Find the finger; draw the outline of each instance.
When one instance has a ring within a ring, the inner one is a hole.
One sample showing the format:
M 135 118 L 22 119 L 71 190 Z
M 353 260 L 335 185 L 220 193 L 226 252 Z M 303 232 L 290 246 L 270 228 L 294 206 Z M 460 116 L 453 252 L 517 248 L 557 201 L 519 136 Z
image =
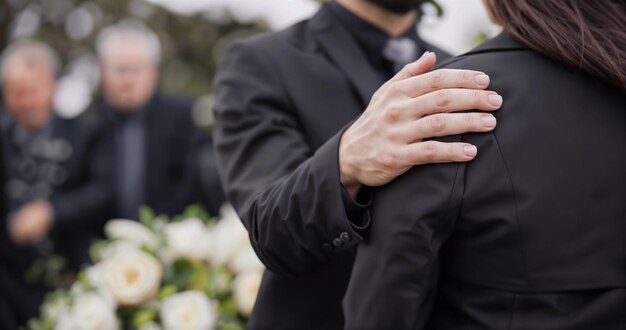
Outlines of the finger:
M 415 61 L 404 66 L 390 81 L 399 81 L 403 80 L 419 75 L 423 74 L 431 70 L 436 65 L 437 59 L 436 54 L 432 52 L 425 52 L 419 59 Z
M 419 59 L 413 62 L 406 65 L 393 77 L 384 84 L 380 89 L 385 89 L 389 87 L 393 83 L 407 79 L 416 76 L 421 75 L 431 70 L 435 66 L 437 61 L 436 54 L 432 52 L 425 52 Z
M 413 99 L 408 106 L 409 108 L 407 115 L 418 118 L 438 113 L 444 113 L 473 110 L 492 111 L 500 109 L 503 103 L 503 97 L 492 91 L 461 89 L 444 89 L 427 94 Z
M 402 157 L 412 166 L 433 163 L 466 162 L 474 159 L 477 154 L 477 148 L 471 144 L 463 143 L 447 143 L 436 141 L 425 141 L 407 145 L 402 149 Z
M 497 120 L 493 115 L 486 113 L 446 113 L 427 116 L 415 121 L 409 123 L 401 129 L 401 133 L 406 143 L 412 143 L 429 138 L 463 134 L 473 132 L 477 133 L 493 131 L 497 124 Z
M 454 88 L 473 89 L 482 90 L 487 88 L 490 83 L 490 77 L 483 72 L 470 70 L 448 69 L 440 69 L 434 71 L 412 77 L 398 82 L 398 88 L 407 95 L 413 97 L 417 97 L 437 90 Z

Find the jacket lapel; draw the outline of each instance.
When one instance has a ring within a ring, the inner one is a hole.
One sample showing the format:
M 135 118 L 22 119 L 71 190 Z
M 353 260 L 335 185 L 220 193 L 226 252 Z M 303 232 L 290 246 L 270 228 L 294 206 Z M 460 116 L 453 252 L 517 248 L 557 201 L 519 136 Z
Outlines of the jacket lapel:
M 317 14 L 311 19 L 309 23 L 315 37 L 324 51 L 336 65 L 347 77 L 358 93 L 364 105 L 368 104 L 373 94 L 384 82 L 373 68 L 354 39 L 350 36 L 348 31 L 337 21 L 329 7 L 325 5 L 321 7 Z

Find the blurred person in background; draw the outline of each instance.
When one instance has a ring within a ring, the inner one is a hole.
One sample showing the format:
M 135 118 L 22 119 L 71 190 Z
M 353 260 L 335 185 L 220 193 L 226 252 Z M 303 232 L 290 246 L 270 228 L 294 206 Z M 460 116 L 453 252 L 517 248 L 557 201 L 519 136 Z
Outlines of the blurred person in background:
M 502 105 L 502 97 L 488 90 L 489 77 L 480 71 L 439 70 L 429 73 L 437 60 L 448 57 L 445 53 L 421 40 L 416 31 L 417 11 L 423 0 L 338 0 L 323 5 L 315 16 L 281 32 L 267 34 L 234 44 L 224 55 L 215 80 L 217 126 L 215 133 L 218 167 L 228 196 L 248 230 L 255 250 L 267 268 L 249 325 L 250 329 L 343 329 L 343 319 L 341 303 L 349 279 L 357 245 L 366 237 L 370 225 L 385 226 L 385 217 L 370 218 L 371 187 L 384 185 L 416 165 L 440 162 L 465 162 L 475 158 L 477 151 L 472 144 L 423 141 L 427 138 L 469 132 L 488 132 L 496 126 L 495 118 L 489 113 L 454 113 L 461 110 L 476 109 L 495 111 Z
M 108 184 L 112 173 L 104 160 L 107 154 L 104 128 L 90 112 L 71 120 L 63 119 L 55 115 L 53 108 L 56 75 L 60 64 L 53 50 L 43 43 L 32 41 L 18 41 L 6 49 L 1 57 L 0 68 L 5 107 L 0 114 L 0 130 L 2 141 L 3 188 L 2 193 L 5 209 L 0 227 L 0 291 L 10 309 L 1 315 L 14 315 L 14 321 L 22 324 L 37 313 L 39 304 L 46 289 L 42 283 L 28 284 L 24 279 L 25 273 L 37 258 L 48 256 L 53 252 L 65 256 L 74 270 L 88 260 L 88 248 L 94 238 L 101 236 L 104 211 L 112 195 Z
M 224 198 L 218 180 L 213 180 L 213 186 L 208 190 L 212 193 L 208 198 L 203 194 L 202 178 L 212 177 L 200 171 L 215 171 L 213 167 L 200 168 L 203 153 L 212 153 L 212 143 L 210 135 L 195 125 L 192 117 L 193 99 L 165 94 L 158 88 L 159 68 L 161 52 L 160 41 L 154 33 L 138 23 L 122 22 L 104 29 L 98 37 L 96 45 L 101 64 L 102 78 L 102 99 L 100 106 L 112 128 L 113 134 L 115 179 L 114 217 L 137 219 L 139 207 L 146 204 L 158 214 L 174 215 L 182 213 L 186 206 L 199 202 L 205 205 L 211 214 L 216 215 Z

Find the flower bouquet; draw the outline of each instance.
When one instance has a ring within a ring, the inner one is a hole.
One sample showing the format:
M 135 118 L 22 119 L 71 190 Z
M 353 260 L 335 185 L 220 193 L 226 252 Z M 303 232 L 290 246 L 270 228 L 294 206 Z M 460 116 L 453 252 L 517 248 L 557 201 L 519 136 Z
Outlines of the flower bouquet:
M 90 251 L 94 264 L 83 269 L 69 290 L 58 290 L 49 294 L 41 308 L 41 317 L 29 323 L 29 330 L 106 330 L 127 329 L 150 330 L 194 330 L 213 329 L 228 330 L 243 329 L 254 304 L 264 268 L 251 247 L 247 233 L 231 206 L 224 206 L 219 221 L 210 218 L 198 207 L 189 207 L 183 215 L 170 220 L 163 216 L 155 216 L 150 209 L 144 208 L 140 211 L 140 222 L 118 219 L 109 221 L 105 226 L 106 240 L 94 244 Z

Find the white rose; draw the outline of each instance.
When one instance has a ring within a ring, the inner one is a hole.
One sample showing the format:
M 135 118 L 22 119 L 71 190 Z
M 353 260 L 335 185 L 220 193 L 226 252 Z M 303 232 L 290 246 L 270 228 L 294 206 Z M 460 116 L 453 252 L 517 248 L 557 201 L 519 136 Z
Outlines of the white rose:
M 188 291 L 186 292 L 178 293 L 170 296 L 163 300 L 159 311 L 162 325 L 165 330 L 206 330 L 213 329 L 217 320 L 216 310 L 216 304 L 212 301 L 203 293 L 199 291 Z
M 117 304 L 114 297 L 108 288 L 104 280 L 104 263 L 100 262 L 87 268 L 85 272 L 89 283 L 89 287 L 96 290 L 100 295 L 112 308 L 116 308 Z
M 111 239 L 126 241 L 140 246 L 144 245 L 150 248 L 155 248 L 159 245 L 159 241 L 156 235 L 141 223 L 135 221 L 123 219 L 114 219 L 107 222 L 104 228 L 105 233 L 108 238 Z
M 78 330 L 77 326 L 76 321 L 73 316 L 72 313 L 71 309 L 67 308 L 69 309 L 63 310 L 59 313 L 57 318 L 56 318 L 54 330 Z
M 82 283 L 78 282 L 74 282 L 71 286 L 69 290 L 70 295 L 75 296 L 76 296 L 83 293 L 87 291 L 87 288 L 84 287 Z
M 229 203 L 224 203 L 220 208 L 220 219 L 233 219 L 240 220 L 240 219 L 233 206 Z
M 208 229 L 200 219 L 196 218 L 189 218 L 181 222 L 165 224 L 164 233 L 166 238 L 167 248 L 164 253 L 169 258 L 185 257 L 196 260 L 208 260 L 212 248 L 211 244 L 213 240 Z
M 41 309 L 42 313 L 44 319 L 48 319 L 59 322 L 57 320 L 69 313 L 69 310 L 71 306 L 71 298 L 67 297 L 61 297 L 63 298 L 58 298 L 43 304 Z
M 64 330 L 118 330 L 118 321 L 114 311 L 106 302 L 103 298 L 96 293 L 91 292 L 81 294 L 76 297 L 71 312 L 61 314 L 56 324 L 55 329 Z
M 129 250 L 123 253 L 119 253 L 111 257 L 103 262 L 103 277 L 106 287 L 117 303 L 122 306 L 138 306 L 147 302 L 155 297 L 160 287 L 162 274 L 162 266 L 154 257 L 144 252 L 138 250 L 134 251 Z
M 211 252 L 211 261 L 219 265 L 225 264 L 237 254 L 242 249 L 249 245 L 249 240 L 248 233 L 233 209 L 228 205 L 222 207 L 222 216 L 213 229 L 214 246 Z
M 235 254 L 228 262 L 228 266 L 231 271 L 237 274 L 247 271 L 263 271 L 265 267 L 256 254 L 248 240 L 245 245 L 244 243 L 239 250 Z
M 259 290 L 263 274 L 261 271 L 248 271 L 238 275 L 233 283 L 233 295 L 235 304 L 238 310 L 243 316 L 248 317 L 251 315 Z
M 127 252 L 140 251 L 140 247 L 138 244 L 126 241 L 121 240 L 117 240 L 109 243 L 101 249 L 100 254 L 100 259 L 107 259 L 113 256 L 118 254 L 122 254 Z

